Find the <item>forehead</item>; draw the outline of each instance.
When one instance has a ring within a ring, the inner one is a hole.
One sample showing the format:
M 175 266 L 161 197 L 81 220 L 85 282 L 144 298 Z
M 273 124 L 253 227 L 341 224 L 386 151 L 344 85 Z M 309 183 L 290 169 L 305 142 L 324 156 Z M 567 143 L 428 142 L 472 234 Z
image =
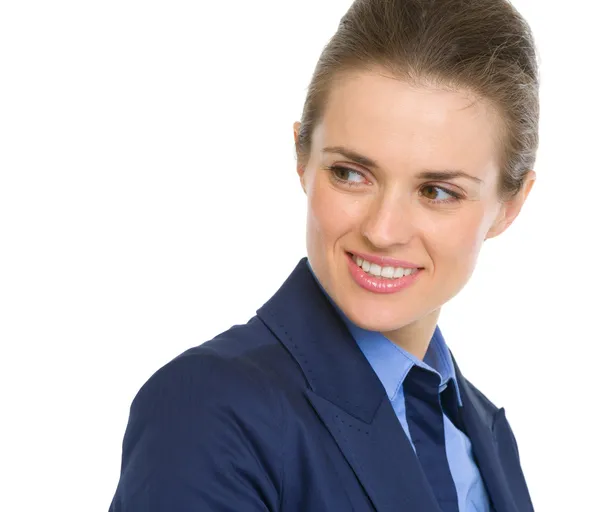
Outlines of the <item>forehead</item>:
M 466 168 L 481 175 L 492 166 L 496 167 L 499 154 L 499 124 L 492 108 L 466 91 L 451 91 L 422 86 L 415 86 L 394 78 L 373 72 L 364 72 L 346 76 L 335 83 L 330 93 L 323 117 L 313 136 L 314 146 L 321 147 L 336 145 L 343 145 L 374 159 L 384 165 L 423 168 Z

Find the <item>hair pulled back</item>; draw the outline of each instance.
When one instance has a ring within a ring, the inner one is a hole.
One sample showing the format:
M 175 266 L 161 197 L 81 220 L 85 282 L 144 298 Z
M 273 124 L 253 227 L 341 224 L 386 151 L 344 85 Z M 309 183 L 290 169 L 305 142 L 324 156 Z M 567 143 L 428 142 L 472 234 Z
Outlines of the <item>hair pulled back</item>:
M 465 89 L 490 102 L 501 121 L 501 174 L 498 193 L 503 197 L 510 197 L 520 190 L 527 171 L 533 168 L 538 145 L 539 103 L 539 81 L 535 46 L 529 25 L 507 0 L 355 0 L 341 20 L 337 30 L 324 49 L 315 68 L 305 101 L 296 149 L 300 161 L 305 160 L 310 153 L 312 133 L 322 118 L 328 95 L 336 81 L 348 73 L 379 68 L 414 85 L 425 85 L 456 90 Z

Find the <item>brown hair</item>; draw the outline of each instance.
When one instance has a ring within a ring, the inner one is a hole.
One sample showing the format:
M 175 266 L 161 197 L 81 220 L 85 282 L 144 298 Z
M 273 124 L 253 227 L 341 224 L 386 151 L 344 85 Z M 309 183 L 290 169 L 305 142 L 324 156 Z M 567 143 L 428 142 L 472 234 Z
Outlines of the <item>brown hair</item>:
M 510 197 L 520 190 L 525 174 L 533 167 L 538 144 L 539 100 L 538 69 L 534 42 L 529 25 L 507 0 L 355 0 L 342 19 L 336 32 L 322 52 L 311 81 L 304 106 L 296 150 L 300 162 L 306 162 L 310 153 L 312 133 L 322 117 L 328 93 L 335 81 L 348 72 L 382 68 L 399 78 L 414 84 L 468 90 L 491 103 L 502 121 L 502 172 L 498 190 L 502 197 Z

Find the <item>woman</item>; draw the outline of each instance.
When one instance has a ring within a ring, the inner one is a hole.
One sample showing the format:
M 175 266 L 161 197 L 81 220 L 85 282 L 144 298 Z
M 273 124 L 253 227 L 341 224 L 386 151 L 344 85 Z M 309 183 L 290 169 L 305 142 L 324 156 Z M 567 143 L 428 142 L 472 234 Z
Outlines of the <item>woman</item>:
M 112 512 L 183 511 L 395 511 L 512 512 L 533 510 L 519 461 L 516 443 L 504 414 L 462 376 L 436 324 L 442 306 L 464 286 L 472 273 L 482 242 L 503 232 L 516 218 L 535 180 L 533 168 L 538 138 L 538 84 L 535 51 L 528 25 L 505 0 L 356 0 L 320 57 L 309 89 L 301 121 L 294 125 L 298 176 L 308 199 L 307 253 L 277 293 L 248 321 L 185 353 L 158 371 L 142 388 L 133 403 L 124 442 L 121 478 L 111 508 Z

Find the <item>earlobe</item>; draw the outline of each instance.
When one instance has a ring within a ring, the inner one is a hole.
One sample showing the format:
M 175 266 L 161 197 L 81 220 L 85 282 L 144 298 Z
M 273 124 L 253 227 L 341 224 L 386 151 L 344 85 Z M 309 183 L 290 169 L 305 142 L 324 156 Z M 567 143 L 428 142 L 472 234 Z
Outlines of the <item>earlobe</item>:
M 502 205 L 500 211 L 496 217 L 494 222 L 488 231 L 486 235 L 484 241 L 495 237 L 502 233 L 506 228 L 505 224 L 506 216 L 506 206 Z
M 299 164 L 297 166 L 297 173 L 300 179 L 300 182 L 303 190 L 306 194 L 305 177 L 305 170 L 303 166 Z
M 503 203 L 494 223 L 486 235 L 485 240 L 495 237 L 503 232 L 512 224 L 519 214 L 531 190 L 536 178 L 536 173 L 532 170 L 527 173 L 521 188 L 514 197 L 504 202 Z

